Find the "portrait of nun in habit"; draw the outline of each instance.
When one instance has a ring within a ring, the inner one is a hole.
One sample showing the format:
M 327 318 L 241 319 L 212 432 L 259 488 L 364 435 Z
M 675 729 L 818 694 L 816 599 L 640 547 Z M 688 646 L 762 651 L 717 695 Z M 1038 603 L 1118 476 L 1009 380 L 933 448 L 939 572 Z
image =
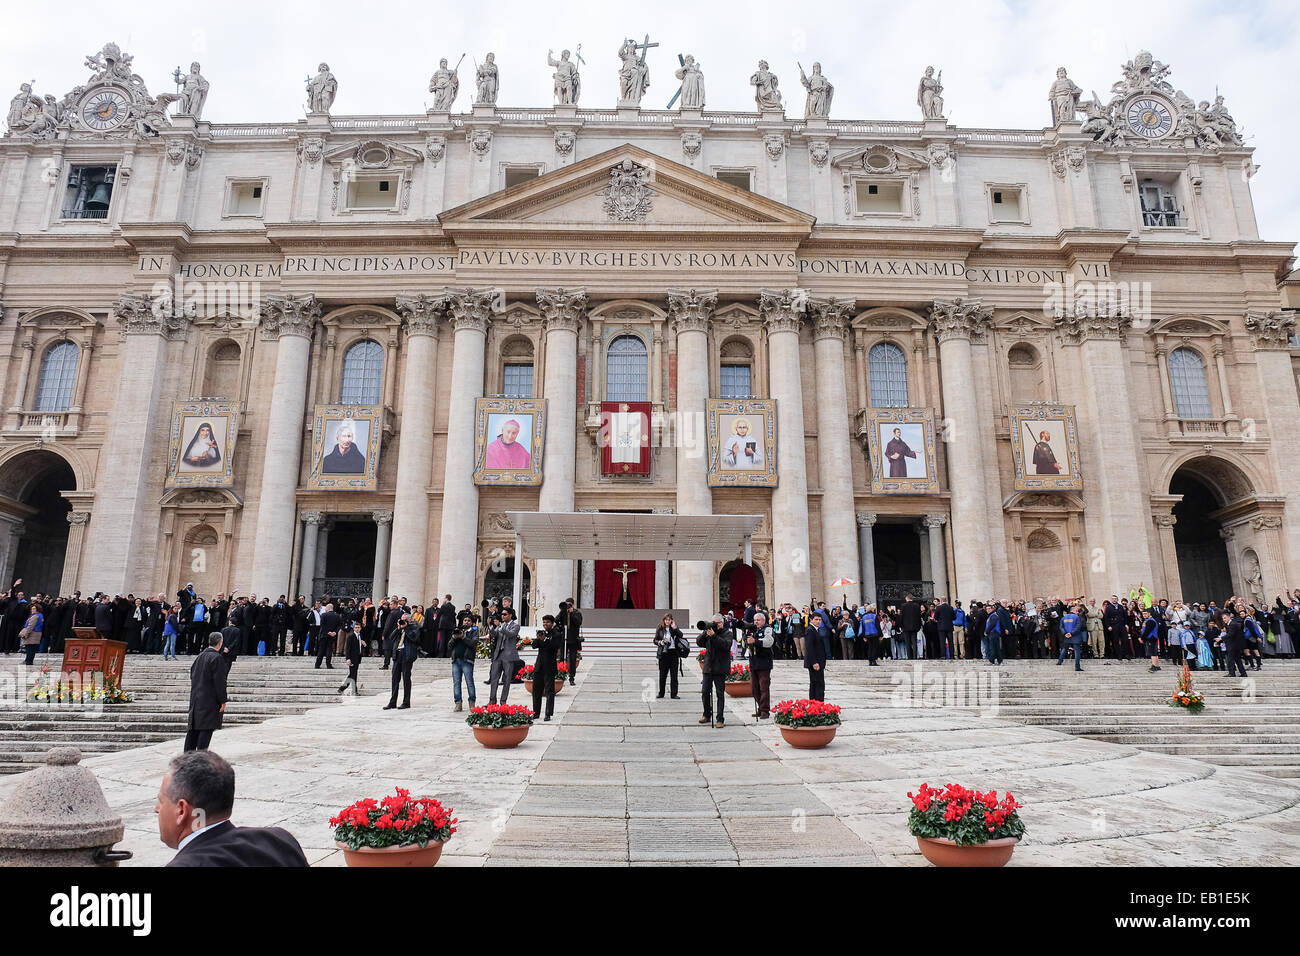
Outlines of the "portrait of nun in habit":
M 204 469 L 215 467 L 223 459 L 211 423 L 206 421 L 199 425 L 182 455 L 181 464 L 187 468 Z

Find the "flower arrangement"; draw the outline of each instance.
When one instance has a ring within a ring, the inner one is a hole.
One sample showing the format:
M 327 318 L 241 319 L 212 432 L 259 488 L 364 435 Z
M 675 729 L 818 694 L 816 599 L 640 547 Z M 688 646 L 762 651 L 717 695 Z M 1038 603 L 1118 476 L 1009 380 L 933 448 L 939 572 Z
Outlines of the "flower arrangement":
M 372 798 L 360 800 L 343 810 L 329 821 L 336 841 L 354 851 L 364 847 L 376 849 L 417 844 L 422 847 L 432 842 L 445 842 L 456 830 L 457 819 L 451 816 L 452 808 L 444 808 L 438 800 L 431 798 L 411 798 L 408 790 L 396 787 L 395 794 L 378 801 Z
M 567 662 L 557 662 L 557 672 L 556 679 L 559 679 L 567 677 L 569 673 L 569 668 Z
M 702 649 L 704 650 L 700 650 L 696 657 L 697 661 L 702 665 L 706 663 L 708 655 L 707 649 Z
M 795 728 L 832 726 L 841 724 L 840 706 L 808 699 L 782 701 L 773 708 L 773 719 L 776 724 Z
M 1170 706 L 1183 708 L 1193 714 L 1201 713 L 1205 706 L 1203 696 L 1194 690 L 1193 681 L 1189 667 L 1184 665 L 1174 693 L 1168 700 Z
M 743 682 L 747 683 L 751 681 L 751 674 L 748 665 L 743 663 L 733 663 L 726 679 L 727 682 Z
M 908 823 L 911 835 L 922 838 L 951 840 L 960 847 L 986 843 L 991 840 L 1022 837 L 1026 827 L 1016 812 L 1021 806 L 1009 792 L 999 802 L 996 790 L 983 793 L 951 784 L 940 790 L 923 783 L 916 794 L 907 793 L 913 804 Z
M 468 726 L 498 729 L 532 724 L 536 715 L 532 710 L 524 706 L 500 704 L 491 704 L 486 706 L 472 707 L 466 719 Z
M 93 673 L 84 683 L 80 680 L 51 680 L 50 667 L 47 663 L 40 669 L 26 695 L 28 701 L 44 703 L 113 704 L 133 702 L 134 697 L 120 688 L 113 676 L 105 674 L 101 683 L 95 683 Z M 60 675 L 61 679 L 72 675 Z

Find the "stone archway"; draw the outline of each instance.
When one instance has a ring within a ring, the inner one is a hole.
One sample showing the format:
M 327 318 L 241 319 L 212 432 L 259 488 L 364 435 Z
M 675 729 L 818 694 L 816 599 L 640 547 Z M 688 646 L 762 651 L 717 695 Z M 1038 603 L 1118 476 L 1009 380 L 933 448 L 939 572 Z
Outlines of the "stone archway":
M 6 586 L 17 577 L 22 579 L 22 590 L 27 593 L 59 594 L 62 589 L 69 537 L 71 504 L 63 493 L 77 490 L 75 469 L 61 456 L 44 448 L 20 453 L 0 467 L 0 575 Z
M 1245 475 L 1229 462 L 1206 456 L 1185 461 L 1171 476 L 1168 493 L 1182 498 L 1172 508 L 1173 523 L 1172 533 L 1178 573 L 1179 592 L 1161 596 L 1200 602 L 1221 601 L 1235 591 L 1221 513 L 1224 508 L 1253 495 L 1253 487 Z

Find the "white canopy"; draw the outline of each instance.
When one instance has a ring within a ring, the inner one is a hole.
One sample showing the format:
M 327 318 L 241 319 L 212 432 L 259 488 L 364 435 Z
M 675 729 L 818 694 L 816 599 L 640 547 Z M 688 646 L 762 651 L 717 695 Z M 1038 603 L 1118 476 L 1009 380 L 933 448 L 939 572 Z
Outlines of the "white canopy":
M 539 559 L 585 559 L 594 558 L 656 560 L 727 560 L 744 554 L 747 561 L 749 540 L 762 520 L 760 515 L 688 515 L 632 513 L 567 513 L 507 512 L 506 516 L 518 536 L 522 552 Z

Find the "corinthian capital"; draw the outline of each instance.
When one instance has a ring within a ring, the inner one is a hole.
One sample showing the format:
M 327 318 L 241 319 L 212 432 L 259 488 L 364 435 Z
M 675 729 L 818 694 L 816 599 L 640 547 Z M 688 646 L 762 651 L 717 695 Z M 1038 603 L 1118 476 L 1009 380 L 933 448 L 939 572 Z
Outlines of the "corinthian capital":
M 423 335 L 436 336 L 440 319 L 445 315 L 449 300 L 447 294 L 421 294 L 400 294 L 396 296 L 395 307 L 401 316 L 408 335 Z
M 855 306 L 855 300 L 851 298 L 833 298 L 825 299 L 811 298 L 806 305 L 814 323 L 814 340 L 825 338 L 838 338 L 841 342 L 846 340 L 849 318 Z
M 940 343 L 955 338 L 967 338 L 983 335 L 986 331 L 991 320 L 992 310 L 983 306 L 980 300 L 935 300 L 930 313 L 930 326 Z
M 564 288 L 540 289 L 536 289 L 536 297 L 543 319 L 543 326 L 546 331 L 561 330 L 577 332 L 582 318 L 587 308 L 587 294 L 584 288 L 568 289 Z
M 1089 340 L 1120 339 L 1132 324 L 1132 317 L 1124 310 L 1109 308 L 1103 304 L 1091 305 L 1081 302 L 1073 309 L 1057 316 L 1055 320 L 1056 329 L 1065 343 L 1077 345 Z
M 809 298 L 807 290 L 798 288 L 780 290 L 761 289 L 759 299 L 759 309 L 769 334 L 788 331 L 798 333 L 802 317 L 808 306 Z
M 195 313 L 195 308 L 177 304 L 171 291 L 140 294 L 122 293 L 114 307 L 114 313 L 121 323 L 124 334 L 153 334 L 171 338 L 182 338 L 188 330 L 189 324 Z
M 486 334 L 492 315 L 501 299 L 498 290 L 488 288 L 480 289 L 469 288 L 461 289 L 448 288 L 445 292 L 448 302 L 448 313 L 456 330 L 469 329 Z
M 668 307 L 674 334 L 689 331 L 707 332 L 717 301 L 716 290 L 698 290 L 667 290 Z
M 1244 321 L 1247 331 L 1251 333 L 1256 350 L 1285 349 L 1290 348 L 1290 341 L 1296 330 L 1296 312 L 1292 310 L 1281 311 L 1247 310 Z
M 316 322 L 321 317 L 321 308 L 314 294 L 295 295 L 289 294 L 267 294 L 261 310 L 260 325 L 264 338 L 275 339 L 285 335 L 293 335 L 310 338 Z

